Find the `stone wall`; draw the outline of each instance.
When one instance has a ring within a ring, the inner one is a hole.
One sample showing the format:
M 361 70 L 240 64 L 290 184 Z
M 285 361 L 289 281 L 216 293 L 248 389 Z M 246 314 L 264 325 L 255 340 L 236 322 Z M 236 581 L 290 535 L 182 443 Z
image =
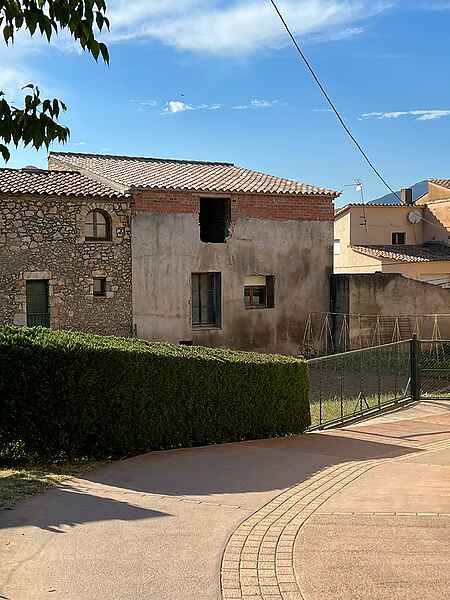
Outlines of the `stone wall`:
M 130 201 L 126 199 L 90 199 L 29 195 L 2 195 L 0 199 L 0 324 L 26 325 L 26 281 L 32 279 L 48 279 L 49 286 L 50 326 L 61 329 L 74 329 L 108 335 L 129 336 L 132 331 L 131 239 L 127 232 L 119 238 L 116 234 L 117 228 L 128 229 L 130 224 Z M 86 214 L 94 208 L 102 209 L 110 215 L 112 227 L 112 241 L 85 242 L 84 225 Z M 93 277 L 106 277 L 106 297 L 93 296 Z

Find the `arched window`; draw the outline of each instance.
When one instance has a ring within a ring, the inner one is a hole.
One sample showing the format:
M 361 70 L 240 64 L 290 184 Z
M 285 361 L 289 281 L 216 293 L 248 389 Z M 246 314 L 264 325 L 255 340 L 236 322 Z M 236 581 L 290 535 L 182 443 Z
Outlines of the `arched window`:
M 88 241 L 111 241 L 111 222 L 108 213 L 97 209 L 89 212 L 86 217 L 85 224 L 85 239 Z

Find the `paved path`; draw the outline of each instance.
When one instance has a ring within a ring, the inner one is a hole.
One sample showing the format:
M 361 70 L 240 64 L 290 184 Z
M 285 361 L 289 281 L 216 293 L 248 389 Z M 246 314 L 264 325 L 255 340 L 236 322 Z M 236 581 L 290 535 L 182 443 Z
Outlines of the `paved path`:
M 223 594 L 226 598 L 316 599 L 397 598 L 441 598 L 443 586 L 450 590 L 448 562 L 450 530 L 449 467 L 450 411 L 444 402 L 424 404 L 359 426 L 291 438 L 152 453 L 109 466 L 83 479 L 76 479 L 20 504 L 15 510 L 0 512 L 0 598 L 11 600 L 59 599 L 64 600 L 187 600 L 219 600 Z M 426 595 L 406 595 L 419 578 L 416 563 L 425 572 Z M 389 489 L 382 470 L 388 470 Z M 432 511 L 432 516 L 415 514 Z M 414 513 L 403 517 L 398 512 Z

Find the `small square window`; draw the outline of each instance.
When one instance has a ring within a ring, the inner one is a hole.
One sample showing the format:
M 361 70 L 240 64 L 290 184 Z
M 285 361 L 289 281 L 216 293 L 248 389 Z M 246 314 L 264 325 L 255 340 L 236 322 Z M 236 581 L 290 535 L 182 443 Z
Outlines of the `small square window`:
M 245 308 L 274 308 L 274 276 L 252 276 L 247 278 L 244 287 L 244 302 Z
M 259 308 L 266 308 L 266 286 L 245 286 L 244 289 L 244 303 L 246 307 Z
M 334 255 L 340 255 L 341 253 L 341 243 L 340 239 L 335 239 L 334 242 Z
M 104 277 L 98 277 L 93 279 L 93 295 L 102 297 L 106 296 L 106 278 Z
M 392 245 L 402 245 L 406 244 L 406 233 L 404 232 L 393 232 L 392 235 Z

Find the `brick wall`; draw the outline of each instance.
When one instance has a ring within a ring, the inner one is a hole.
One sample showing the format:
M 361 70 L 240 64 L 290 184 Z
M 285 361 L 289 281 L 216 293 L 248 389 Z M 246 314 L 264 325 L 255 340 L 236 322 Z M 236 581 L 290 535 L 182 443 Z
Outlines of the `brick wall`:
M 326 196 L 302 196 L 259 194 L 235 194 L 229 195 L 225 194 L 221 197 L 231 197 L 232 222 L 240 218 L 250 218 L 274 220 L 295 220 L 334 221 L 334 209 L 332 199 Z M 188 213 L 195 214 L 199 212 L 199 194 L 188 192 L 134 191 L 133 196 L 134 209 L 138 211 L 163 214 Z
M 104 334 L 126 336 L 130 334 L 132 325 L 131 282 L 131 242 L 128 235 L 118 238 L 116 234 L 116 227 L 128 226 L 130 215 L 130 202 L 126 200 L 83 199 L 37 196 L 0 196 L 0 324 L 13 324 L 22 325 L 26 323 L 26 281 L 32 279 L 47 279 L 49 283 L 49 299 L 51 326 L 57 328 L 75 329 Z M 86 213 L 95 208 L 99 208 L 109 213 L 112 224 L 112 241 L 85 242 L 84 225 Z M 107 297 L 94 297 L 92 291 L 94 277 L 105 277 L 107 284 Z

